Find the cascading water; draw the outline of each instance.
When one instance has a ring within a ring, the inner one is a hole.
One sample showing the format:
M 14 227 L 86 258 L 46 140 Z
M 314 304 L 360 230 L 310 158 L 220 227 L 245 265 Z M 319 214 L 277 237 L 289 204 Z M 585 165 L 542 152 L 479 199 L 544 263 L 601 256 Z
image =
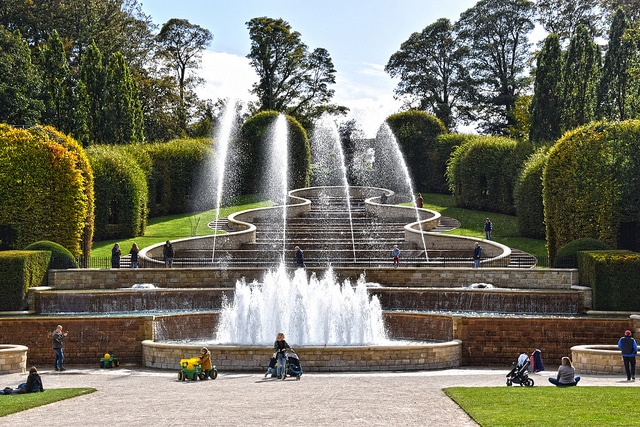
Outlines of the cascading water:
M 284 332 L 288 342 L 294 345 L 361 345 L 380 344 L 387 341 L 384 325 L 382 319 L 382 311 L 378 298 L 369 296 L 364 278 L 360 279 L 354 287 L 348 282 L 338 283 L 330 268 L 320 280 L 313 274 L 308 278 L 305 270 L 297 269 L 292 277 L 287 276 L 286 268 L 282 265 L 277 269 L 267 273 L 262 283 L 247 284 L 243 281 L 237 281 L 234 300 L 222 310 L 217 331 L 216 342 L 222 344 L 269 345 L 273 343 L 278 332 Z
M 217 130 L 215 139 L 217 148 L 216 152 L 217 156 L 216 161 L 217 183 L 216 188 L 215 221 L 212 255 L 212 264 L 215 259 L 216 240 L 219 215 L 222 199 L 227 156 L 229 144 L 233 131 L 235 120 L 236 101 L 229 105 L 225 106 L 222 116 L 219 129 Z
M 272 194 L 282 198 L 282 260 L 284 260 L 286 249 L 286 236 L 287 214 L 286 206 L 288 197 L 288 129 L 285 115 L 279 114 L 273 126 L 270 139 L 271 151 L 271 156 L 269 160 L 269 169 L 272 175 L 270 183 Z
M 427 260 L 429 260 L 424 232 L 423 231 L 419 208 L 417 206 L 414 194 L 415 194 L 411 178 L 404 157 L 396 139 L 391 129 L 385 121 L 378 132 L 377 139 L 381 139 L 382 146 L 389 147 L 397 159 L 397 162 L 401 168 L 405 184 L 408 188 L 411 196 L 412 204 L 415 208 L 416 221 L 418 222 L 425 256 Z
M 347 211 L 349 220 L 354 263 L 357 261 L 355 239 L 353 227 L 353 222 L 350 197 L 350 189 L 348 181 L 344 151 L 342 147 L 338 130 L 335 124 L 328 115 L 323 115 L 315 125 L 311 140 L 313 162 L 316 167 L 325 176 L 316 185 L 329 186 L 339 183 L 345 188 L 345 198 L 347 205 Z M 339 166 L 339 176 L 333 176 L 329 171 L 335 170 L 336 162 Z

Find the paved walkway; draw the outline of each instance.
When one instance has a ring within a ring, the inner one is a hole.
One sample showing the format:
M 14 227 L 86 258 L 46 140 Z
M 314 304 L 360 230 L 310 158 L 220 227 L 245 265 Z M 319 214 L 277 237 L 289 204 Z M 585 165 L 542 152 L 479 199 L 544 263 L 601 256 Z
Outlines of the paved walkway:
M 300 381 L 265 379 L 259 374 L 221 373 L 216 380 L 177 382 L 177 373 L 125 366 L 113 369 L 71 368 L 62 373 L 40 370 L 45 388 L 92 387 L 98 389 L 95 393 L 32 409 L 2 418 L 2 425 L 43 425 L 47 419 L 56 420 L 55 424 L 70 426 L 207 426 L 211 425 L 240 426 L 334 426 L 338 424 L 350 426 L 387 426 L 400 423 L 404 426 L 478 426 L 472 419 L 442 392 L 442 388 L 454 386 L 506 386 L 505 377 L 508 370 L 482 369 L 457 369 L 421 372 L 333 374 L 305 373 Z M 583 376 L 579 386 L 602 385 L 640 385 L 628 382 L 619 376 Z M 14 387 L 25 380 L 26 374 L 1 375 L 2 385 Z M 538 386 L 551 386 L 547 379 L 556 372 L 545 371 L 531 376 Z

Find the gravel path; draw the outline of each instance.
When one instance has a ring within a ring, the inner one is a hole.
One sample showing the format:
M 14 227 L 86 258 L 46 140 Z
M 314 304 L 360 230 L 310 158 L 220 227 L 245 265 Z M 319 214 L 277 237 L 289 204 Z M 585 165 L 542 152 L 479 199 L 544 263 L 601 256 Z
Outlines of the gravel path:
M 71 368 L 62 373 L 40 370 L 45 388 L 92 387 L 98 389 L 95 393 L 32 409 L 2 418 L 2 425 L 44 425 L 49 417 L 57 424 L 68 426 L 206 426 L 223 424 L 227 426 L 272 426 L 285 424 L 291 426 L 322 426 L 338 424 L 352 426 L 387 426 L 391 423 L 399 423 L 403 426 L 478 426 L 472 419 L 442 392 L 442 388 L 453 386 L 506 386 L 505 377 L 508 370 L 482 369 L 456 369 L 424 372 L 331 374 L 305 373 L 300 381 L 265 379 L 260 374 L 220 373 L 216 380 L 200 381 L 177 381 L 177 373 L 125 366 L 113 369 Z M 617 376 L 583 376 L 580 385 L 634 385 Z M 26 374 L 2 375 L 3 385 L 13 387 L 26 380 Z M 532 374 L 537 386 L 551 386 L 546 379 L 555 372 Z M 12 396 L 0 396 L 8 400 Z

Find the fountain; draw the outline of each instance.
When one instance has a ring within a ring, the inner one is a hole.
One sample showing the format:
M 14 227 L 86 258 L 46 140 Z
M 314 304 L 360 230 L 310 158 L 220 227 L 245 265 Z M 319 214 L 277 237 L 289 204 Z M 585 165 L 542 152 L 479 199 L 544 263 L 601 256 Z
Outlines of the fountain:
M 30 290 L 31 313 L 5 314 L 0 320 L 6 341 L 28 345 L 30 364 L 49 364 L 50 352 L 46 334 L 33 334 L 59 322 L 71 331 L 65 351 L 73 363 L 96 364 L 96 355 L 113 350 L 123 362 L 164 369 L 177 369 L 179 360 L 198 354 L 201 343 L 207 342 L 220 371 L 259 371 L 266 365 L 275 334 L 283 330 L 300 355 L 306 371 L 362 371 L 442 369 L 464 365 L 509 366 L 514 356 L 534 345 L 542 347 L 546 357 L 552 360 L 568 353 L 574 343 L 598 344 L 608 331 L 640 330 L 640 320 L 630 320 L 623 314 L 584 316 L 584 309 L 590 305 L 590 290 L 579 287 L 577 270 L 507 268 L 490 264 L 509 257 L 508 249 L 494 242 L 486 242 L 487 266 L 479 270 L 468 267 L 445 268 L 424 264 L 393 269 L 388 259 L 365 263 L 361 259 L 328 269 L 319 263 L 306 269 L 292 270 L 284 265 L 266 272 L 266 263 L 255 267 L 232 265 L 193 269 L 175 260 L 181 268 L 99 269 L 56 270 L 49 272 L 49 288 Z M 251 252 L 256 259 L 269 258 L 256 240 L 256 229 L 283 220 L 282 241 L 289 239 L 286 226 L 312 209 L 314 196 L 346 194 L 343 187 L 288 190 L 278 187 L 277 194 L 285 193 L 285 201 L 279 206 L 238 213 L 228 220 L 236 229 L 224 236 L 224 250 L 235 256 Z M 406 235 L 407 227 L 392 231 L 385 218 L 399 218 L 398 223 L 412 223 L 410 208 L 378 203 L 382 188 L 349 187 L 347 200 L 361 199 L 360 225 L 364 231 L 353 246 L 370 246 L 369 235 L 379 233 L 374 240 L 383 242 L 385 233 L 393 232 L 393 240 Z M 470 238 L 429 233 L 430 251 L 462 251 L 474 241 Z M 174 242 L 177 251 L 198 248 L 210 255 L 214 236 Z M 437 222 L 439 217 L 422 209 L 419 219 L 421 223 Z M 488 283 L 494 287 L 468 288 L 473 283 Z M 391 340 L 410 340 L 414 343 L 388 343 L 384 335 Z M 293 310 L 276 315 L 277 309 L 286 305 Z M 152 260 L 156 248 L 149 248 L 145 255 Z M 329 228 L 320 231 L 331 239 Z M 360 253 L 377 253 L 368 247 Z M 316 229 L 318 224 L 310 222 L 307 228 Z M 155 285 L 133 288 L 136 283 Z M 215 338 L 212 331 L 220 324 Z M 361 328 L 350 328 L 356 322 Z

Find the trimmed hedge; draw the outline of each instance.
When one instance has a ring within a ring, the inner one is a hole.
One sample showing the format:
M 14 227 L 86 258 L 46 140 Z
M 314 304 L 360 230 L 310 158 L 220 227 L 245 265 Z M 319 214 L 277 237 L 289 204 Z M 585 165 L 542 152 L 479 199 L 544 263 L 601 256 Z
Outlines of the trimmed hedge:
M 281 185 L 276 183 L 277 189 L 268 189 L 268 185 L 280 179 L 281 170 L 273 170 L 270 159 L 273 149 L 270 142 L 274 126 L 280 113 L 273 111 L 263 111 L 249 118 L 241 127 L 238 138 L 234 140 L 231 148 L 235 155 L 233 165 L 229 168 L 231 173 L 235 174 L 235 187 L 238 194 L 260 194 L 277 199 L 281 198 L 279 193 Z M 292 189 L 306 187 L 310 185 L 311 165 L 311 154 L 309 140 L 305 129 L 293 117 L 285 116 L 287 121 L 288 141 L 287 188 Z
M 77 256 L 90 245 L 93 233 L 93 174 L 83 149 L 77 142 L 49 127 L 36 127 L 28 129 L 18 129 L 2 124 L 0 130 L 0 196 L 3 205 L 0 211 L 0 225 L 8 228 L 13 239 L 12 248 L 17 249 L 39 240 L 49 240 L 58 242 L 71 251 L 73 255 Z
M 48 241 L 41 241 L 30 244 L 24 249 L 26 251 L 47 251 L 51 252 L 51 259 L 47 269 L 58 269 L 79 268 L 76 260 L 71 253 L 71 252 L 62 246 L 54 242 Z
M 553 267 L 556 268 L 579 268 L 577 253 L 583 251 L 592 251 L 613 250 L 610 246 L 603 242 L 592 238 L 581 238 L 570 242 L 559 250 L 554 260 Z
M 576 238 L 589 237 L 603 241 L 615 249 L 640 250 L 640 235 L 633 236 L 633 230 L 640 234 L 640 157 L 640 120 L 629 120 L 622 122 L 595 122 L 568 132 L 551 148 L 543 177 L 546 232 L 550 260 L 554 258 L 559 248 Z
M 27 309 L 27 301 L 28 289 L 35 286 L 44 286 L 47 275 L 47 267 L 51 258 L 51 252 L 47 251 L 12 251 L 0 251 L 0 311 L 17 311 Z
M 475 136 L 467 136 L 467 141 L 456 148 L 451 157 L 447 169 L 447 179 L 458 206 L 470 209 L 503 213 L 513 215 L 515 211 L 513 193 L 516 180 L 520 169 L 525 160 L 532 152 L 531 144 L 503 137 Z
M 148 192 L 145 173 L 135 160 L 131 157 L 127 150 L 116 146 L 102 146 L 94 145 L 87 150 L 94 170 L 96 199 L 95 206 L 95 240 L 108 240 L 141 236 L 146 228 Z
M 592 288 L 593 306 L 594 310 L 611 311 L 640 311 L 640 254 L 628 251 L 584 251 L 578 253 L 581 283 Z
M 426 192 L 442 192 L 443 186 L 446 190 L 445 170 L 448 157 L 442 159 L 437 140 L 438 136 L 447 132 L 446 127 L 438 118 L 422 111 L 412 110 L 389 116 L 386 120 L 394 135 L 403 154 L 414 188 Z
M 543 191 L 542 178 L 547 158 L 548 147 L 544 147 L 539 149 L 528 158 L 525 162 L 522 170 L 517 178 L 514 190 L 514 198 L 517 220 L 518 233 L 520 236 L 538 239 L 544 239 L 546 231 L 544 221 L 544 207 L 542 195 Z

